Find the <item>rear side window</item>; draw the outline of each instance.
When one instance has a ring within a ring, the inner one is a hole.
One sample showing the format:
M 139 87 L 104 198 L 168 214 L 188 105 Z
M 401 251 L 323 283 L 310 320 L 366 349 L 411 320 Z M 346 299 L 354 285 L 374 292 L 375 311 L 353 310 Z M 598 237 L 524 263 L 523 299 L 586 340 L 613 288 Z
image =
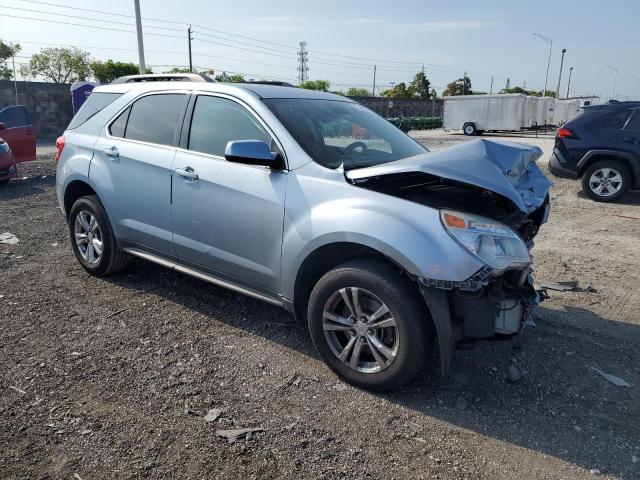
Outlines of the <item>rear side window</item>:
M 22 106 L 13 106 L 0 110 L 0 122 L 5 124 L 7 128 L 14 128 L 26 126 L 30 124 L 27 116 L 25 108 Z
M 183 94 L 155 94 L 146 96 L 138 100 L 130 107 L 120 114 L 110 126 L 110 132 L 112 136 L 165 145 L 177 145 L 178 127 L 187 97 Z
M 224 157 L 226 146 L 229 141 L 244 140 L 259 140 L 264 142 L 273 149 L 276 145 L 271 145 L 271 137 L 253 115 L 242 106 L 231 100 L 223 98 L 208 96 L 199 96 L 194 107 L 188 145 L 189 150 L 191 150 Z
M 633 131 L 636 132 L 640 132 L 640 109 L 635 109 L 633 115 L 627 124 L 625 130 Z
M 610 114 L 604 119 L 603 125 L 605 128 L 616 129 L 622 129 L 625 124 L 631 113 L 631 110 L 627 109 L 624 109 Z
M 117 99 L 123 95 L 120 93 L 110 93 L 92 92 L 76 114 L 67 128 L 72 129 L 77 128 Z

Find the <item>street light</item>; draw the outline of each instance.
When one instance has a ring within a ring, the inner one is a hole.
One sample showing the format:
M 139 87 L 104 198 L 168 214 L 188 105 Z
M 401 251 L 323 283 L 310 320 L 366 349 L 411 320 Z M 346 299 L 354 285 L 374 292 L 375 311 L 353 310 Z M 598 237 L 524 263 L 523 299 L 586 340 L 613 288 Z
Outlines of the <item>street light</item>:
M 140 7 L 139 0 L 134 0 L 134 5 L 136 20 L 136 29 L 138 46 L 139 66 L 139 71 L 141 75 L 146 73 L 144 53 L 143 38 L 143 34 L 142 29 Z
M 640 78 L 636 76 L 632 75 L 629 76 L 635 80 L 636 80 L 636 91 L 635 100 L 638 101 L 638 92 L 640 84 Z
M 562 73 L 563 66 L 564 56 L 566 52 L 566 48 L 563 48 L 562 51 L 561 61 L 559 73 L 558 82 L 556 90 L 556 98 L 560 100 L 560 89 Z
M 545 84 L 543 93 L 543 97 L 546 96 L 548 79 L 551 55 L 553 43 L 553 39 L 547 37 L 543 35 L 536 33 L 531 34 L 544 40 L 549 46 L 549 53 L 547 67 L 546 75 L 545 80 Z
M 570 89 L 570 85 L 571 81 L 572 71 L 574 68 L 572 65 L 569 70 L 569 74 L 567 90 L 566 98 L 569 98 Z
M 614 74 L 614 78 L 612 90 L 611 99 L 614 99 L 615 95 L 615 90 L 616 86 L 617 76 L 618 71 L 617 68 L 608 64 L 605 64 L 604 66 L 613 70 Z

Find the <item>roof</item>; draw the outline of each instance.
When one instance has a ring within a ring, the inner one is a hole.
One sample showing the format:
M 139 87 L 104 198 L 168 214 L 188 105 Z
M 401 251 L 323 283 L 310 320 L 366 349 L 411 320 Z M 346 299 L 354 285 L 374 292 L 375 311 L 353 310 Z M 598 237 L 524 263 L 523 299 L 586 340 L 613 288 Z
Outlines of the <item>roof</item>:
M 151 82 L 115 83 L 96 87 L 95 92 L 116 93 L 125 93 L 135 89 L 141 92 L 163 90 L 187 90 L 206 91 L 232 94 L 240 91 L 244 93 L 249 92 L 260 98 L 292 98 L 336 100 L 347 102 L 353 102 L 345 97 L 329 93 L 284 86 L 252 83 L 194 82 L 172 81 L 153 81 Z

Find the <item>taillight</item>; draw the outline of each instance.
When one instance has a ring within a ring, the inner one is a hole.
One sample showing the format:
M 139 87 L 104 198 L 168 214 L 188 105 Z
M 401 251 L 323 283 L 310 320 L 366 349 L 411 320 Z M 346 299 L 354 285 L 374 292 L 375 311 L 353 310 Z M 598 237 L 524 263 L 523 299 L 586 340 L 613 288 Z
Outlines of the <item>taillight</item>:
M 556 130 L 556 137 L 561 138 L 577 138 L 577 137 L 574 132 L 569 129 L 565 127 L 561 127 Z
M 61 136 L 56 139 L 56 146 L 57 150 L 56 157 L 56 161 L 60 161 L 61 155 L 65 146 L 65 136 Z

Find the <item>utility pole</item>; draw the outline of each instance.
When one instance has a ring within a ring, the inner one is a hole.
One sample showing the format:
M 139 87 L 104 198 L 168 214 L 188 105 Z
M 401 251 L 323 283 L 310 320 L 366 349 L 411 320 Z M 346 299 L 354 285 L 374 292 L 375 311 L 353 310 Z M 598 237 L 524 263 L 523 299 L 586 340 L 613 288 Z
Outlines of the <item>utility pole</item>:
M 640 78 L 636 76 L 632 75 L 630 75 L 631 78 L 635 80 L 636 80 L 636 89 L 635 100 L 638 101 L 638 94 L 640 83 Z
M 298 77 L 299 83 L 303 83 L 308 80 L 308 58 L 307 43 L 303 41 L 304 42 L 299 42 L 298 61 Z
M 548 77 L 550 64 L 551 55 L 553 43 L 553 39 L 547 37 L 540 34 L 535 33 L 531 35 L 537 36 L 545 41 L 549 46 L 549 51 L 547 67 L 545 81 L 544 89 L 543 93 L 543 97 L 545 97 L 547 92 Z
M 376 75 L 377 65 L 374 65 L 373 74 L 373 81 L 372 96 L 375 97 L 376 79 Z
M 146 73 L 144 53 L 143 39 L 141 19 L 140 8 L 139 0 L 134 0 L 135 11 L 136 21 L 136 27 L 138 47 L 139 61 L 139 69 L 141 75 Z
M 494 79 L 494 78 L 495 77 L 491 76 L 490 94 L 492 94 Z
M 566 48 L 563 48 L 562 51 L 560 67 L 557 86 L 556 91 L 556 99 L 560 99 L 560 89 L 561 81 L 563 66 L 564 56 L 566 52 Z
M 568 81 L 566 98 L 569 98 L 570 92 L 570 86 L 572 74 L 572 70 L 575 68 L 572 66 L 570 66 L 569 72 L 569 76 Z
M 193 73 L 192 58 L 192 34 L 191 25 L 189 25 L 188 32 L 188 45 L 189 65 L 189 69 L 190 73 Z
M 19 103 L 18 97 L 17 80 L 15 62 L 15 50 L 12 44 L 12 55 L 13 71 L 14 85 L 15 101 L 17 106 Z
M 614 74 L 614 78 L 611 96 L 611 99 L 615 99 L 615 90 L 616 86 L 617 76 L 618 71 L 616 67 L 606 64 L 604 66 L 613 70 Z

